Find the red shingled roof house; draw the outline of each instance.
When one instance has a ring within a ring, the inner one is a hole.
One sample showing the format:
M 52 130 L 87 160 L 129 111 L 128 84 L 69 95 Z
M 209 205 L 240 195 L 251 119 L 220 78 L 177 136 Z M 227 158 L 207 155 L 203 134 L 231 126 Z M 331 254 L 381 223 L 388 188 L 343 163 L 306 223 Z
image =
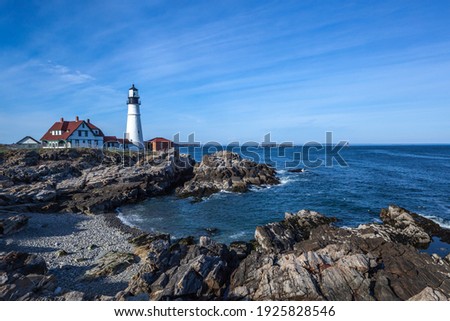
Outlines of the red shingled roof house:
M 103 148 L 104 138 L 104 134 L 98 127 L 91 123 L 88 118 L 87 121 L 81 120 L 77 116 L 75 121 L 65 121 L 62 117 L 59 122 L 55 122 L 51 127 L 44 135 L 41 139 L 43 148 L 75 148 L 79 147 L 94 148 Z

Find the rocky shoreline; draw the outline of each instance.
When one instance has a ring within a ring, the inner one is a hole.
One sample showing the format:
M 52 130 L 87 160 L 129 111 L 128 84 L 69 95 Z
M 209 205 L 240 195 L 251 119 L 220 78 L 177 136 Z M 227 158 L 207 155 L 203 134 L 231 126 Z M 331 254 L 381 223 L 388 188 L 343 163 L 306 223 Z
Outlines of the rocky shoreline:
M 274 169 L 242 158 L 237 153 L 227 152 L 218 152 L 212 155 L 206 155 L 198 165 L 189 155 L 181 155 L 176 152 L 153 155 L 126 154 L 90 149 L 79 150 L 74 149 L 32 151 L 12 150 L 0 155 L 0 212 L 36 212 L 53 213 L 57 212 L 74 213 L 80 212 L 88 214 L 108 213 L 125 204 L 137 202 L 153 196 L 168 194 L 176 191 L 179 197 L 193 197 L 198 200 L 222 190 L 245 192 L 253 185 L 271 185 L 279 183 Z
M 391 206 L 380 213 L 383 224 L 367 224 L 351 229 L 332 226 L 335 219 L 312 211 L 303 210 L 296 213 L 286 213 L 283 221 L 256 227 L 254 242 L 234 242 L 228 245 L 217 243 L 206 235 L 195 240 L 192 236 L 173 241 L 168 234 L 148 234 L 122 224 L 114 214 L 90 216 L 78 214 L 28 214 L 28 224 L 20 224 L 17 231 L 12 230 L 1 238 L 0 269 L 0 300 L 390 300 L 448 300 L 450 296 L 450 255 L 442 257 L 421 252 L 420 248 L 426 247 L 437 232 L 433 222 L 399 207 Z M 449 235 L 450 230 L 439 228 L 439 235 Z M 4 213 L 0 218 L 5 222 Z
M 380 214 L 381 224 L 363 224 L 356 228 L 342 228 L 332 225 L 337 219 L 307 210 L 285 214 L 284 220 L 256 227 L 254 240 L 221 244 L 206 236 L 196 239 L 190 236 L 175 241 L 167 234 L 149 234 L 122 224 L 112 210 L 125 203 L 138 201 L 152 196 L 176 192 L 179 197 L 192 197 L 197 201 L 221 190 L 245 192 L 253 185 L 271 185 L 279 183 L 274 169 L 240 158 L 237 154 L 226 152 L 205 156 L 199 165 L 188 156 L 174 153 L 142 158 L 135 154 L 122 158 L 118 154 L 87 150 L 63 150 L 59 151 L 15 151 L 0 155 L 0 300 L 450 300 L 450 256 L 430 255 L 421 251 L 437 238 L 448 245 L 450 238 L 450 231 L 419 215 L 394 205 L 382 210 Z M 130 165 L 124 168 L 123 161 Z

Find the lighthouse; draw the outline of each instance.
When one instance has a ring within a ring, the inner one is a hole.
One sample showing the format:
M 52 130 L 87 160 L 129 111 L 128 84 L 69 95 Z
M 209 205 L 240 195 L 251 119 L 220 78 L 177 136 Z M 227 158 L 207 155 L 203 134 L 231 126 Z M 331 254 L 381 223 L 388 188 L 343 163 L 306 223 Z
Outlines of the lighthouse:
M 142 150 L 144 147 L 142 128 L 140 116 L 140 100 L 138 90 L 133 84 L 129 91 L 127 104 L 128 106 L 128 111 L 126 133 L 127 137 L 133 145 Z

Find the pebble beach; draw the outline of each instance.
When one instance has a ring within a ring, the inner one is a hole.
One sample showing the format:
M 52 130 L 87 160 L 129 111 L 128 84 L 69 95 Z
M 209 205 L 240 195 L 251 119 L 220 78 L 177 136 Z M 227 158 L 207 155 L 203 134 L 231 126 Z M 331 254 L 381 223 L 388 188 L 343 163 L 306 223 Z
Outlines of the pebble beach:
M 126 288 L 129 280 L 137 271 L 140 264 L 133 264 L 120 274 L 86 281 L 83 277 L 86 271 L 92 268 L 97 260 L 112 251 L 128 253 L 133 253 L 133 246 L 127 241 L 131 237 L 137 235 L 139 231 L 121 224 L 114 214 L 96 215 L 89 216 L 82 214 L 50 214 L 28 213 L 29 221 L 27 227 L 20 231 L 0 239 L 0 252 L 20 251 L 35 254 L 44 258 L 50 273 L 56 276 L 60 288 L 64 291 L 78 291 L 83 292 L 90 296 L 112 296 Z

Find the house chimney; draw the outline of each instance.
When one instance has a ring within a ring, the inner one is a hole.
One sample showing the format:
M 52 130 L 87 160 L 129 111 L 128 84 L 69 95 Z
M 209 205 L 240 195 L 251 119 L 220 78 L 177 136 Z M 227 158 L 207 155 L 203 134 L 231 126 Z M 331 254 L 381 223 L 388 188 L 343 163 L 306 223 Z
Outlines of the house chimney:
M 90 123 L 90 119 L 87 119 L 87 123 L 91 124 Z
M 64 118 L 62 116 L 60 119 L 61 124 L 63 121 L 64 123 Z
M 80 121 L 79 120 L 79 116 L 76 116 L 76 122 Z

